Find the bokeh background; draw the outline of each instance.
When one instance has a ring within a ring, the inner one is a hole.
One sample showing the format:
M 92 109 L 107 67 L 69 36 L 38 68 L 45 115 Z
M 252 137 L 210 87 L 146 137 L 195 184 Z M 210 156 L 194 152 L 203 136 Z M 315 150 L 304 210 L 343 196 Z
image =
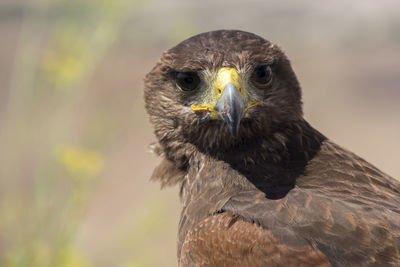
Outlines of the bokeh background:
M 148 151 L 147 145 L 155 140 L 144 109 L 142 94 L 144 76 L 153 66 L 163 51 L 194 34 L 222 28 L 247 30 L 260 35 L 280 45 L 287 53 L 303 87 L 305 116 L 316 128 L 335 141 L 365 158 L 392 176 L 400 178 L 400 0 L 367 1 L 363 0 L 301 1 L 252 1 L 116 0 L 0 0 L 0 266 L 41 266 L 87 267 L 92 266 L 176 266 L 176 235 L 180 208 L 177 188 L 160 189 L 159 185 L 148 180 L 158 159 Z

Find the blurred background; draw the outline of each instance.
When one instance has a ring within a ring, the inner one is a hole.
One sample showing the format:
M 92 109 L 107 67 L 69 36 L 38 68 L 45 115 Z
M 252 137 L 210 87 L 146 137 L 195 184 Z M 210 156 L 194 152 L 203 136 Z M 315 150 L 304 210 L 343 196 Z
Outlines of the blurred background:
M 87 267 L 94 266 L 176 266 L 176 238 L 180 207 L 177 188 L 160 189 L 159 184 L 150 182 L 149 178 L 159 159 L 148 152 L 148 144 L 155 140 L 145 112 L 142 96 L 142 79 L 156 62 L 163 51 L 194 34 L 215 29 L 241 29 L 256 33 L 278 44 L 287 52 L 303 88 L 305 115 L 312 125 L 336 142 L 360 155 L 394 177 L 400 177 L 400 2 L 396 0 L 367 1 L 363 0 L 305 1 L 252 1 L 114 0 L 1 0 L 0 5 L 0 266 L 41 266 Z

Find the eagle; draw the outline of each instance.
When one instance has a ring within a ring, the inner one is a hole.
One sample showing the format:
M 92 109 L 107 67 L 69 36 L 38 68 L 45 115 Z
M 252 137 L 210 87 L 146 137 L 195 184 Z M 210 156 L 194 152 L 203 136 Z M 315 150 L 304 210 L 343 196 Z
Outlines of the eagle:
M 255 34 L 237 30 L 218 30 L 195 35 L 163 53 L 160 60 L 144 79 L 145 106 L 157 140 L 152 149 L 162 158 L 152 175 L 152 179 L 160 181 L 162 186 L 179 185 L 182 208 L 179 225 L 177 252 L 179 266 L 400 266 L 400 182 L 389 176 L 358 156 L 336 144 L 315 129 L 303 118 L 301 88 L 289 60 L 278 46 Z

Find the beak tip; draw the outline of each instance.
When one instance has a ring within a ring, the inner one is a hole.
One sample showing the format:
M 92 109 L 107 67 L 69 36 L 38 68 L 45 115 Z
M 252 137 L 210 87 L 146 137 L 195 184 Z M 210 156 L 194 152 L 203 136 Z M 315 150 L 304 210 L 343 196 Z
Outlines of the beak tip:
M 236 138 L 238 137 L 239 131 L 239 127 L 235 127 L 237 128 L 231 128 L 230 131 L 233 137 Z
M 239 128 L 240 122 L 244 112 L 245 106 L 244 100 L 240 95 L 236 87 L 232 84 L 228 84 L 225 88 L 223 94 L 217 103 L 216 110 L 220 117 L 225 120 L 233 137 L 238 137 L 239 132 Z

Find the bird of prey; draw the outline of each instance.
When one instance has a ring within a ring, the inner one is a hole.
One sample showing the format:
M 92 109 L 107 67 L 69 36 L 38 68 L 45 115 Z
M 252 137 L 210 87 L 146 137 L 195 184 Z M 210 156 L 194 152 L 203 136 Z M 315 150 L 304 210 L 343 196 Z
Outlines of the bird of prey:
M 182 207 L 178 237 L 178 266 L 400 266 L 400 183 L 358 156 L 334 143 L 310 125 L 303 117 L 300 85 L 287 57 L 278 46 L 254 34 L 236 30 L 220 30 L 200 34 L 187 39 L 164 53 L 158 63 L 145 77 L 145 105 L 157 139 L 153 149 L 163 159 L 154 171 L 152 178 L 161 182 L 162 186 L 179 184 Z

